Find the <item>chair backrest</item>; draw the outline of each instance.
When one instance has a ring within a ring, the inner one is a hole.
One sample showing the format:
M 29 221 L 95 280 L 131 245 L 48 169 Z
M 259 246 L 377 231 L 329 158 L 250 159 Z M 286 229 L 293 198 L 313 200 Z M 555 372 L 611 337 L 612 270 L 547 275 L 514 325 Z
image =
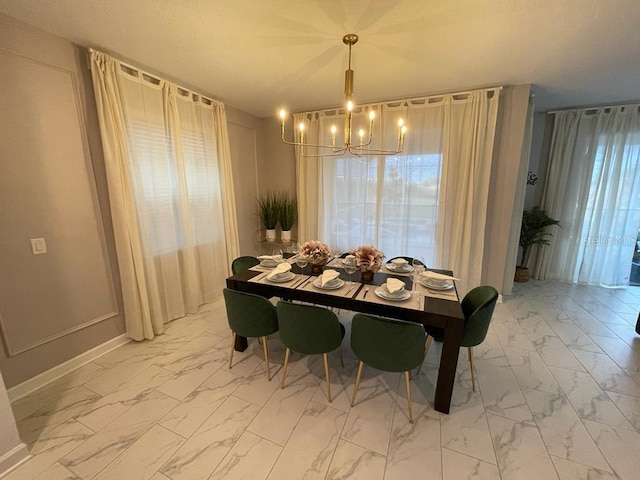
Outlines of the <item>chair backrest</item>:
M 247 270 L 252 267 L 257 265 L 261 262 L 255 257 L 251 256 L 242 256 L 233 260 L 231 267 L 234 275 Z
M 342 342 L 344 335 L 344 331 L 336 315 L 331 311 L 325 308 L 309 305 L 280 301 L 277 305 L 277 310 L 281 342 L 295 352 L 306 354 L 319 354 L 335 350 Z
M 260 337 L 270 335 L 278 331 L 278 325 L 276 309 L 270 301 L 263 297 L 249 293 L 232 290 L 225 288 L 223 292 L 226 307 L 228 323 L 232 331 L 239 335 L 246 337 Z
M 488 286 L 480 286 L 469 291 L 462 301 L 461 304 L 465 319 L 464 331 L 461 346 L 466 347 L 470 347 L 478 345 L 483 342 L 486 336 L 492 316 L 498 297 L 498 292 L 494 287 Z
M 418 366 L 423 362 L 426 336 L 424 328 L 421 324 L 386 318 L 365 314 L 357 314 L 353 317 L 351 333 L 351 347 L 356 356 L 365 363 L 377 369 L 392 372 L 405 372 Z

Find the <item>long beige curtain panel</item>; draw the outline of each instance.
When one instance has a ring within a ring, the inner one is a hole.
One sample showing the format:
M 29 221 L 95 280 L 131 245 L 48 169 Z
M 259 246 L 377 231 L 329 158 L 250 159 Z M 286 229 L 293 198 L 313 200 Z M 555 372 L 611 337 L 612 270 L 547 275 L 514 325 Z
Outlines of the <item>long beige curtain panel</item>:
M 550 245 L 539 252 L 535 272 L 536 278 L 551 278 L 575 283 L 598 284 L 611 287 L 629 284 L 630 272 L 640 224 L 640 104 L 563 111 L 555 113 L 553 133 L 541 205 L 551 217 L 559 220 L 561 227 L 551 227 Z
M 238 242 L 228 137 L 224 105 L 137 69 L 101 52 L 91 51 L 91 69 L 105 160 L 111 211 L 122 286 L 127 334 L 135 340 L 150 339 L 164 331 L 164 323 L 197 311 L 200 305 L 211 302 L 219 296 L 231 262 L 238 254 Z
M 461 93 L 366 105 L 354 111 L 354 124 L 365 123 L 369 110 L 376 113 L 373 149 L 395 144 L 398 133 L 398 118 L 405 119 L 409 128 L 403 152 L 398 154 L 362 157 L 346 156 L 303 157 L 296 151 L 299 211 L 299 235 L 302 240 L 317 238 L 346 250 L 362 244 L 373 244 L 390 256 L 400 255 L 421 256 L 429 266 L 451 269 L 463 280 L 459 283 L 462 292 L 481 283 L 490 173 L 499 99 L 499 87 Z M 338 109 L 295 114 L 295 124 L 304 123 L 308 143 L 331 144 L 330 126 L 344 122 L 344 113 Z M 308 147 L 308 153 L 319 153 Z

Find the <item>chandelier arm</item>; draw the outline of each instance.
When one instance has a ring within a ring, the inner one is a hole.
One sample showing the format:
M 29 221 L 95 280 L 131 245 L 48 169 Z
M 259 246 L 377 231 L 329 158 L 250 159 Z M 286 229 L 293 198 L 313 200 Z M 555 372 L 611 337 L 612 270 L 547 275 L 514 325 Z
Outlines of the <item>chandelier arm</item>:
M 338 157 L 343 155 L 347 152 L 347 148 L 343 148 L 338 151 L 335 151 L 331 153 L 317 154 L 305 154 L 303 151 L 302 155 L 308 158 L 312 158 L 333 157 Z

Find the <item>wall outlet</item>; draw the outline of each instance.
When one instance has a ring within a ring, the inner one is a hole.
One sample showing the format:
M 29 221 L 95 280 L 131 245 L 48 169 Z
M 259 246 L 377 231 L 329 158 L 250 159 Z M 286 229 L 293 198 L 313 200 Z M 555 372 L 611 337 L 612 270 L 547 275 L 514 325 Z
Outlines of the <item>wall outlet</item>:
M 33 238 L 35 239 L 30 239 L 32 252 L 35 255 L 43 254 L 47 253 L 46 243 L 44 238 Z

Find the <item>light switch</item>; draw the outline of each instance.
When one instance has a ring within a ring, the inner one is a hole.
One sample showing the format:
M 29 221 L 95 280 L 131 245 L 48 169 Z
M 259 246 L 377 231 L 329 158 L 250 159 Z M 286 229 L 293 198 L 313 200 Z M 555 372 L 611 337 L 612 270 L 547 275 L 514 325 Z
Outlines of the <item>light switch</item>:
M 45 240 L 44 238 L 35 238 L 30 240 L 31 242 L 32 253 L 35 255 L 43 254 L 47 253 L 46 245 Z

